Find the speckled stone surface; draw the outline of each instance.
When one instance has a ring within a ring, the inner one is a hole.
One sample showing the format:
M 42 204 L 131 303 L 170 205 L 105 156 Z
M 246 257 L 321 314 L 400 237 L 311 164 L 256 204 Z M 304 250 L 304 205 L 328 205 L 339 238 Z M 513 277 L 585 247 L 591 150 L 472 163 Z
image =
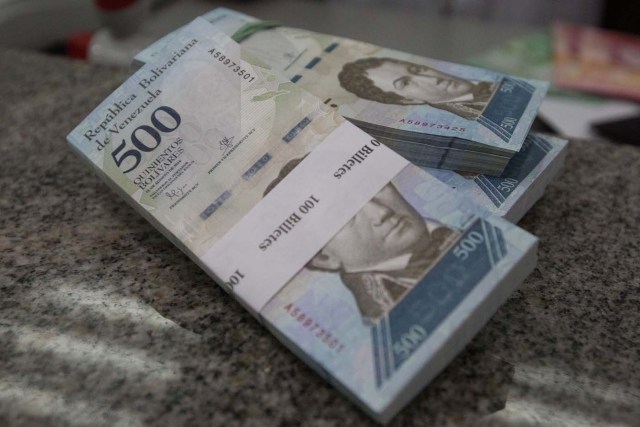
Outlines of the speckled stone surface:
M 321 426 L 369 425 L 374 423 L 286 349 L 190 261 L 94 176 L 66 146 L 65 135 L 127 76 L 121 71 L 33 54 L 0 50 L 0 425 L 304 425 Z M 572 141 L 564 172 L 548 188 L 545 196 L 525 217 L 520 225 L 540 238 L 538 267 L 448 368 L 390 423 L 395 426 L 513 425 L 640 426 L 640 148 L 589 141 Z

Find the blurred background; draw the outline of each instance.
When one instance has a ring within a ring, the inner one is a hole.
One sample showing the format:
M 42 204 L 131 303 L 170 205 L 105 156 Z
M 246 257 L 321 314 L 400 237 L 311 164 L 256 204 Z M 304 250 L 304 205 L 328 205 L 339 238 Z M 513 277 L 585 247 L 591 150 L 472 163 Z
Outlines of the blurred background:
M 146 13 L 144 31 L 165 33 L 209 10 L 219 6 L 235 8 L 244 12 L 271 10 L 273 15 L 289 16 L 292 8 L 302 14 L 299 19 L 306 19 L 303 9 L 311 7 L 315 11 L 319 3 L 324 8 L 337 12 L 342 8 L 359 10 L 362 19 L 351 23 L 355 26 L 366 26 L 368 15 L 375 15 L 379 11 L 405 13 L 430 19 L 439 18 L 465 18 L 493 24 L 512 25 L 521 24 L 543 26 L 559 20 L 638 33 L 640 4 L 618 0 L 573 0 L 569 2 L 553 0 L 314 0 L 283 1 L 273 0 L 215 1 L 207 0 L 0 0 L 0 45 L 34 49 L 49 49 L 66 41 L 67 37 L 78 31 L 95 31 L 103 25 L 100 14 L 100 9 L 130 8 L 136 4 L 145 5 L 137 13 Z M 316 15 L 315 26 L 331 28 L 331 22 L 317 22 L 326 16 Z M 397 27 L 397 31 L 403 31 L 403 27 Z
M 611 0 L 260 0 L 214 1 L 210 0 L 0 0 L 0 46 L 39 51 L 112 66 L 129 68 L 133 55 L 157 39 L 215 7 L 226 7 L 266 20 L 274 20 L 284 25 L 347 37 L 432 58 L 474 65 L 517 76 L 552 81 L 551 91 L 540 111 L 540 116 L 551 130 L 568 137 L 609 137 L 609 122 L 638 116 L 635 121 L 623 123 L 622 134 L 616 133 L 615 140 L 635 143 L 640 127 L 640 110 L 636 102 L 640 99 L 640 3 Z

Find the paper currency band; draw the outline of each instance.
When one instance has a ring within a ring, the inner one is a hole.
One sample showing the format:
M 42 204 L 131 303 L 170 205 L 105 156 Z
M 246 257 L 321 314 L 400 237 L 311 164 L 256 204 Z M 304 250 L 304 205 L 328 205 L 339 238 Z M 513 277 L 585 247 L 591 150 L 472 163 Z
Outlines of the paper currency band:
M 255 315 L 306 265 L 351 218 L 403 169 L 410 163 L 350 123 L 346 121 L 337 128 L 314 150 L 309 154 L 290 172 L 246 215 L 203 255 L 202 260 L 207 269 L 229 290 L 233 292 L 244 304 Z

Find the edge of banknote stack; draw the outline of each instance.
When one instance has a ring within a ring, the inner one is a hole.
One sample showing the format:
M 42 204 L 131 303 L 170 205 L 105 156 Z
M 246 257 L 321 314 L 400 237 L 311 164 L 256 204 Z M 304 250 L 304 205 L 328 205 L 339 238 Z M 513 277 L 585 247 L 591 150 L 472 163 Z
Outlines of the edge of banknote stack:
M 200 18 L 175 35 L 162 54 L 142 67 L 68 135 L 69 144 L 103 180 L 232 295 L 294 353 L 380 423 L 388 421 L 451 361 L 536 265 L 537 238 L 488 211 L 438 178 L 418 169 L 251 54 Z
M 513 223 L 517 223 L 543 195 L 548 184 L 559 174 L 563 167 L 567 152 L 568 140 L 549 135 L 537 133 L 530 133 L 527 137 L 524 148 L 514 156 L 500 176 L 494 176 L 441 169 L 422 167 L 423 170 L 448 185 L 462 195 L 469 198 L 492 213 L 501 217 Z

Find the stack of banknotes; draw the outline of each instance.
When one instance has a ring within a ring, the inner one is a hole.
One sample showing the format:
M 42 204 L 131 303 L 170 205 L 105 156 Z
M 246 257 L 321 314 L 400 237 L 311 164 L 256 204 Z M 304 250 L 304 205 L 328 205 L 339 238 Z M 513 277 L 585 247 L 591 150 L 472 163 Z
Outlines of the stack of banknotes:
M 239 42 L 256 57 L 318 97 L 356 125 L 417 165 L 500 176 L 513 156 L 522 150 L 525 139 L 548 87 L 546 82 L 517 78 L 483 69 L 425 58 L 349 39 L 280 26 L 220 7 L 202 16 L 217 28 Z M 141 52 L 134 59 L 134 67 L 151 60 L 165 49 L 174 32 Z
M 504 179 L 422 170 L 342 117 L 335 109 L 285 76 L 201 17 L 181 30 L 67 136 L 71 147 L 116 191 L 245 307 L 285 345 L 375 419 L 385 423 L 443 369 L 535 267 L 537 238 L 483 207 L 482 196 L 494 207 L 509 202 L 511 215 L 517 217 L 525 202 L 509 201 L 533 171 L 554 164 L 564 145 L 554 138 L 531 135 L 516 169 L 529 172 L 516 172 Z
M 423 143 L 421 152 L 415 145 L 407 145 L 397 140 L 382 137 L 371 129 L 381 125 L 365 125 L 360 121 L 350 120 L 415 164 L 492 212 L 515 223 L 524 215 L 543 194 L 547 185 L 557 174 L 564 164 L 567 141 L 547 135 L 537 134 L 527 135 L 519 148 L 501 172 L 496 175 L 496 170 L 486 171 L 484 165 L 468 166 L 455 165 L 448 162 L 460 153 L 452 147 L 446 148 L 437 161 L 430 162 L 416 152 L 426 153 L 432 145 Z M 322 35 L 303 30 L 282 27 L 272 21 L 261 21 L 253 17 L 225 8 L 218 8 L 202 16 L 219 31 L 240 42 L 245 50 L 292 80 L 299 74 L 300 64 L 320 57 L 326 48 L 341 41 L 362 46 L 366 44 L 332 36 Z M 179 30 L 164 37 L 137 54 L 131 66 L 136 69 L 162 54 Z M 307 88 L 321 99 L 326 100 L 329 92 L 336 87 L 313 87 Z M 382 52 L 392 52 L 395 56 L 416 58 L 420 62 L 433 61 L 382 48 Z M 460 70 L 480 70 L 460 65 L 447 64 Z M 545 91 L 541 90 L 536 96 L 535 111 Z M 377 57 L 381 49 L 367 44 Z M 547 84 L 535 81 L 538 88 L 545 89 Z M 338 110 L 349 118 L 350 110 Z M 445 114 L 438 110 L 432 110 L 431 114 Z M 525 121 L 527 128 L 531 123 L 531 117 Z M 470 130 L 469 134 L 472 138 L 476 135 Z M 328 103 L 335 108 L 338 104 Z

